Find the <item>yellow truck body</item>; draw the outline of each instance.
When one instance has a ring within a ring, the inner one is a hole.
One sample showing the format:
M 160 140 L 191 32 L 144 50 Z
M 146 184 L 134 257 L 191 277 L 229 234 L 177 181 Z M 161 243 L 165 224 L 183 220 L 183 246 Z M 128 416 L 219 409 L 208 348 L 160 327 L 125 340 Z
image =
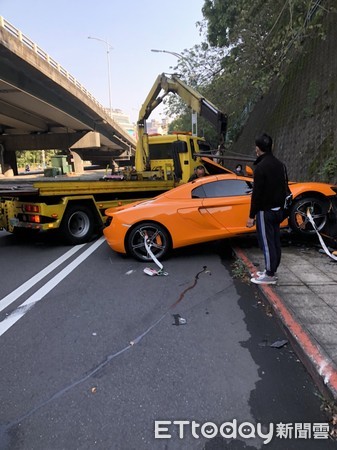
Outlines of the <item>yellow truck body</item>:
M 194 155 L 200 150 L 199 145 L 206 145 L 202 139 L 188 135 L 174 135 L 172 136 L 151 136 L 150 143 L 151 165 L 148 171 L 137 173 L 135 178 L 120 180 L 112 180 L 96 175 L 97 179 L 89 180 L 84 175 L 75 179 L 65 176 L 50 180 L 42 178 L 29 182 L 0 181 L 0 228 L 12 233 L 26 234 L 32 230 L 38 231 L 59 230 L 63 240 L 71 244 L 79 244 L 87 241 L 95 234 L 101 231 L 106 221 L 105 210 L 110 207 L 119 206 L 130 202 L 153 197 L 187 181 L 197 164 L 202 160 L 210 173 L 218 173 L 227 171 L 221 166 L 213 163 L 209 160 L 206 166 L 207 158 L 199 158 Z M 174 164 L 169 152 L 170 144 L 178 148 Z M 174 165 L 180 165 L 182 174 L 176 179 Z

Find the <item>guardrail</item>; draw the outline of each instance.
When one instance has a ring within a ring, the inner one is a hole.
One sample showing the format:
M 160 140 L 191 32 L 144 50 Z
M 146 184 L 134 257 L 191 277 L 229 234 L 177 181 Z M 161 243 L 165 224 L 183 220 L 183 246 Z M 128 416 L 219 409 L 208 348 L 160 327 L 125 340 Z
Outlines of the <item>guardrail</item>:
M 84 86 L 73 76 L 57 62 L 49 55 L 28 37 L 23 34 L 22 32 L 1 16 L 0 17 L 0 29 L 3 28 L 16 38 L 23 44 L 51 66 L 80 90 L 106 114 L 115 123 L 116 123 L 114 119 L 108 114 L 106 110 Z

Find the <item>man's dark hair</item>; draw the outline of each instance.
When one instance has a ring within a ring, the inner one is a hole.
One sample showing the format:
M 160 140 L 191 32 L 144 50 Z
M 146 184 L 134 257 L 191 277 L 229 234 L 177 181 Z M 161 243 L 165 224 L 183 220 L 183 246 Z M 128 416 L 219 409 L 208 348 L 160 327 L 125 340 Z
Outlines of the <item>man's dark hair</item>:
M 264 133 L 261 136 L 257 137 L 255 141 L 255 145 L 263 152 L 271 152 L 272 150 L 273 141 L 271 137 L 268 134 Z

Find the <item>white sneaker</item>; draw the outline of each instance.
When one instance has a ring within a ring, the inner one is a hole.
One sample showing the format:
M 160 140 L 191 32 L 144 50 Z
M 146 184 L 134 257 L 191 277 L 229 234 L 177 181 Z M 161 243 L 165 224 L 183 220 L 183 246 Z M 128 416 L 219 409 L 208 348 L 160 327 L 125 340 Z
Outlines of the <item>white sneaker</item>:
M 274 276 L 268 276 L 268 275 L 264 273 L 260 276 L 252 277 L 250 281 L 255 284 L 268 284 L 275 285 L 277 282 L 277 278 Z
M 256 274 L 259 278 L 260 277 L 266 274 L 266 270 L 262 271 L 257 271 Z M 274 274 L 274 276 L 277 280 L 278 279 L 278 275 L 276 271 Z

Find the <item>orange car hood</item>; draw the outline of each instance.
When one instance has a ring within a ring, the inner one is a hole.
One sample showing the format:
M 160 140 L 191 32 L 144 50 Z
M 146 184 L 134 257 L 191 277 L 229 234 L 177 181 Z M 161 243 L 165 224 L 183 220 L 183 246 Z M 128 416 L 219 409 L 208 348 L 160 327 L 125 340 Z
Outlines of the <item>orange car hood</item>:
M 201 157 L 202 162 L 207 171 L 210 175 L 223 174 L 230 173 L 228 174 L 233 174 L 234 172 L 222 166 L 211 159 L 207 157 Z

